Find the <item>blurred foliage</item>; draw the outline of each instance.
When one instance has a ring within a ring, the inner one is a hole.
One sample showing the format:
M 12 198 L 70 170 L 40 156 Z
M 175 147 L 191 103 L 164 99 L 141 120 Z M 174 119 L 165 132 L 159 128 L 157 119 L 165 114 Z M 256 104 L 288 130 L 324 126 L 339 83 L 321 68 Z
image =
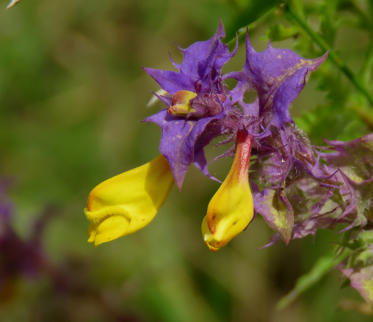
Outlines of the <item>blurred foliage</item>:
M 308 133 L 314 144 L 323 144 L 323 138 L 349 140 L 370 132 L 373 127 L 373 108 L 366 94 L 373 95 L 373 2 L 368 0 L 273 1 L 223 0 L 156 0 L 146 1 L 98 0 L 30 1 L 26 0 L 10 10 L 0 10 L 0 120 L 1 174 L 14 176 L 16 183 L 12 196 L 18 210 L 15 224 L 19 235 L 25 235 L 38 212 L 47 204 L 55 204 L 62 214 L 48 226 L 44 240 L 46 250 L 52 261 L 89 285 L 92 291 L 67 295 L 56 294 L 49 279 L 20 280 L 12 300 L 1 305 L 0 321 L 119 321 L 116 315 L 105 314 L 105 310 L 127 313 L 140 321 L 232 321 L 317 322 L 370 321 L 372 312 L 359 305 L 360 298 L 353 289 L 340 288 L 343 282 L 337 273 L 329 275 L 286 310 L 276 311 L 276 302 L 294 286 L 296 278 L 310 269 L 319 257 L 329 254 L 338 235 L 333 232 L 320 232 L 315 239 L 297 240 L 287 247 L 279 244 L 267 249 L 257 250 L 271 238 L 272 232 L 259 217 L 245 231 L 221 252 L 213 254 L 204 246 L 200 233 L 200 222 L 217 185 L 191 168 L 182 191 L 174 190 L 152 224 L 136 234 L 96 248 L 87 243 L 87 223 L 82 212 L 89 190 L 104 179 L 152 159 L 158 153 L 159 129 L 139 122 L 160 106 L 146 110 L 145 105 L 158 86 L 143 72 L 142 67 L 171 68 L 167 53 L 180 60 L 175 44 L 185 47 L 195 41 L 210 38 L 220 18 L 227 27 L 228 42 L 238 30 L 241 40 L 247 26 L 254 47 L 262 51 L 270 38 L 275 47 L 291 48 L 308 59 L 319 56 L 329 49 L 330 58 L 314 74 L 291 110 L 297 124 Z M 231 161 L 227 160 L 212 164 L 212 173 L 222 178 Z M 232 70 L 241 68 L 243 49 L 241 45 L 238 57 L 228 66 Z

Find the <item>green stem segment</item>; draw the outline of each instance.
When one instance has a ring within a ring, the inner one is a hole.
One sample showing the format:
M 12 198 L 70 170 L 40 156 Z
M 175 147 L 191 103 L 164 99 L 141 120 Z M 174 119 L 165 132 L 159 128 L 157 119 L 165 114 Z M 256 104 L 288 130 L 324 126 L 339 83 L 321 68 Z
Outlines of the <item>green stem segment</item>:
M 351 255 L 352 251 L 346 247 L 340 254 L 334 254 L 320 258 L 309 272 L 298 279 L 294 288 L 277 303 L 277 309 L 281 310 L 287 307 L 296 300 L 299 296 L 310 288 L 319 281 L 328 273 L 339 264 L 344 261 L 347 257 Z
M 304 19 L 294 11 L 292 7 L 288 5 L 286 8 L 286 12 L 293 21 L 306 32 L 313 41 L 318 45 L 321 50 L 325 51 L 329 51 L 328 57 L 346 76 L 354 85 L 359 92 L 360 92 L 369 102 L 373 107 L 373 96 L 368 90 L 353 73 L 335 51 L 329 47 L 327 43 L 320 35 L 313 31 Z
M 229 49 L 232 50 L 235 46 L 236 42 L 236 38 L 237 36 L 240 43 L 241 42 L 245 39 L 246 32 L 249 31 L 249 32 L 255 29 L 261 24 L 268 19 L 276 12 L 277 8 L 278 7 L 273 7 L 264 13 L 264 14 L 254 21 L 240 28 L 236 33 L 236 37 L 232 38 L 228 41 L 226 43 Z

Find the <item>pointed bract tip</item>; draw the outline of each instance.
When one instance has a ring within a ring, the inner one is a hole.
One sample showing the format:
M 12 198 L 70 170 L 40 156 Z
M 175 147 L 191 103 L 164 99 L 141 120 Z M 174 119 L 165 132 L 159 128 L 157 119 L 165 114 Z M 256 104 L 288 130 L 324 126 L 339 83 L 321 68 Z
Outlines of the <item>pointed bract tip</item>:
M 239 41 L 238 33 L 236 33 L 236 40 L 234 49 L 233 49 L 231 54 L 230 57 L 236 56 L 234 55 L 236 54 L 238 49 Z
M 248 30 L 247 28 L 246 30 L 246 36 L 245 41 L 246 53 L 254 53 L 256 52 L 254 48 L 253 48 L 251 44 L 249 35 Z M 247 60 L 247 57 L 246 58 Z
M 319 57 L 314 59 L 314 61 L 316 61 L 315 67 L 317 68 L 319 66 L 326 60 L 329 54 L 329 51 L 326 51 L 323 55 Z
M 174 67 L 175 67 L 178 71 L 180 67 L 180 64 L 177 64 L 173 58 L 170 52 L 168 52 L 168 55 L 171 62 Z
M 6 9 L 10 9 L 14 7 L 14 6 L 20 2 L 20 0 L 13 0 L 7 5 Z
M 152 92 L 153 95 L 152 96 L 149 100 L 146 106 L 147 108 L 151 107 L 159 100 L 165 102 L 167 104 L 162 96 L 167 95 L 167 92 L 161 88 L 157 91 L 156 92 Z
M 216 35 L 220 38 L 224 38 L 225 36 L 225 31 L 223 23 L 221 19 L 219 19 L 218 27 L 216 33 Z

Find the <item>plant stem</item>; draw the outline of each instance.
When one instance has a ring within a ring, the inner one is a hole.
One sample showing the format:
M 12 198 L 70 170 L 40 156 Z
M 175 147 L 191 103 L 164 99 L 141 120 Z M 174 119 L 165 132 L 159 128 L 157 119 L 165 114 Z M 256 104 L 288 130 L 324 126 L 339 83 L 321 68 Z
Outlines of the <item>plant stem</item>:
M 238 30 L 236 34 L 238 38 L 239 43 L 243 41 L 245 39 L 246 31 L 250 31 L 255 29 L 262 23 L 278 10 L 278 8 L 277 7 L 273 7 L 257 19 L 254 21 L 242 27 Z M 229 49 L 231 50 L 235 47 L 236 41 L 236 37 L 234 37 L 227 41 L 226 43 Z
M 336 266 L 346 259 L 351 253 L 351 249 L 346 248 L 339 254 L 332 254 L 332 255 L 320 258 L 309 272 L 298 279 L 294 288 L 277 303 L 277 309 L 280 310 L 284 309 L 297 299 L 300 295 L 306 291 L 319 281 Z
M 318 33 L 314 32 L 304 19 L 297 14 L 292 8 L 291 6 L 287 5 L 285 9 L 290 18 L 309 35 L 310 38 L 318 45 L 321 50 L 329 52 L 329 58 L 346 76 L 354 85 L 359 92 L 366 98 L 373 107 L 373 96 L 368 90 L 353 73 L 339 56 L 327 43 Z

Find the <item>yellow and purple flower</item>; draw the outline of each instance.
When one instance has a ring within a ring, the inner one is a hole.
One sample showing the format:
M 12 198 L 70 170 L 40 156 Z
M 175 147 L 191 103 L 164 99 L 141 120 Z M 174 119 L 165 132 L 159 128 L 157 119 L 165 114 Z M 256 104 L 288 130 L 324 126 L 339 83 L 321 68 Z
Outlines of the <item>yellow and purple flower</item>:
M 246 37 L 246 61 L 242 71 L 222 75 L 222 68 L 236 52 L 237 44 L 232 53 L 222 41 L 225 35 L 221 22 L 212 39 L 195 43 L 182 51 L 184 58 L 181 64 L 173 63 L 177 71 L 160 70 L 145 68 L 146 72 L 160 85 L 162 94 L 157 96 L 167 107 L 144 120 L 156 124 L 161 128 L 160 156 L 145 165 L 104 181 L 91 191 L 85 212 L 90 223 L 89 240 L 97 245 L 137 231 L 150 222 L 167 197 L 174 181 L 181 190 L 185 174 L 192 163 L 209 178 L 220 181 L 209 174 L 204 149 L 213 139 L 222 135 L 229 135 L 227 142 L 235 142 L 235 147 L 223 155 L 235 155 L 230 172 L 208 205 L 207 214 L 202 223 L 203 238 L 209 249 L 215 251 L 222 247 L 245 229 L 255 214 L 260 214 L 276 232 L 273 242 L 281 238 L 287 243 L 292 239 L 315 234 L 317 229 L 334 227 L 337 223 L 346 223 L 348 228 L 366 225 L 367 214 L 360 211 L 359 202 L 366 197 L 365 191 L 368 178 L 356 181 L 350 170 L 350 151 L 366 142 L 371 149 L 373 137 L 363 138 L 351 143 L 329 142 L 328 154 L 324 149 L 312 146 L 306 135 L 296 127 L 289 113 L 289 106 L 302 90 L 310 74 L 326 59 L 327 55 L 314 59 L 306 59 L 287 49 L 275 49 L 270 44 L 265 51 L 257 53 Z M 251 103 L 245 102 L 245 95 L 250 91 L 257 92 L 257 99 Z M 256 156 L 249 178 L 250 155 Z M 228 88 L 227 79 L 234 79 L 237 84 L 232 88 Z M 373 167 L 368 172 L 373 174 Z

